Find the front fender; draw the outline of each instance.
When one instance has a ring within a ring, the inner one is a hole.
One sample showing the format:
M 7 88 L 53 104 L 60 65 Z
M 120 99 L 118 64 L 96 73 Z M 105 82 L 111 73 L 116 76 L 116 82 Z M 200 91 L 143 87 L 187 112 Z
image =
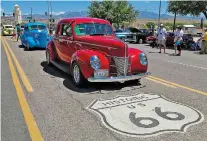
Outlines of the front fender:
M 79 65 L 81 70 L 84 77 L 87 79 L 92 76 L 93 76 L 94 72 L 94 69 L 91 67 L 90 62 L 90 57 L 94 55 L 95 55 L 99 58 L 101 63 L 100 64 L 100 69 L 105 69 L 109 70 L 109 61 L 106 57 L 106 56 L 96 51 L 90 50 L 78 50 L 78 51 L 74 53 L 71 60 L 71 65 L 75 60 Z
M 57 54 L 55 48 L 54 42 L 52 40 L 50 41 L 49 41 L 46 47 L 46 51 L 48 51 L 50 55 L 50 60 L 53 61 L 56 57 L 57 59 Z
M 27 40 L 29 47 L 35 47 L 36 45 L 35 41 L 34 41 L 33 37 L 28 37 Z
M 131 61 L 130 59 L 131 63 L 131 70 L 132 74 L 134 72 L 138 73 L 139 72 L 146 72 L 148 68 L 148 64 L 146 65 L 145 66 L 140 63 L 140 61 L 139 54 L 143 52 L 142 51 L 134 48 L 129 48 L 128 51 L 129 56 L 131 56 Z

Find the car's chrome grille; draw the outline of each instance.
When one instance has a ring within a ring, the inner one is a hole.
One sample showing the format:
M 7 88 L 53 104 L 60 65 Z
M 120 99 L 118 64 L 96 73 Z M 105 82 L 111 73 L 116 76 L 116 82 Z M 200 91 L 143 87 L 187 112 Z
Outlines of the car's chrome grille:
M 117 76 L 126 76 L 128 73 L 130 64 L 129 61 L 129 57 L 124 58 L 126 57 L 114 57 L 113 55 L 112 59 L 113 58 L 116 68 Z

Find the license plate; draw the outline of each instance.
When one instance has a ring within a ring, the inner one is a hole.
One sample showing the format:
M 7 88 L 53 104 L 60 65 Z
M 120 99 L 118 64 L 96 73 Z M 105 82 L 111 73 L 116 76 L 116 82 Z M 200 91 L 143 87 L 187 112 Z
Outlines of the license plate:
M 96 70 L 98 71 L 94 71 L 94 77 L 97 78 L 104 77 L 108 77 L 108 70 Z

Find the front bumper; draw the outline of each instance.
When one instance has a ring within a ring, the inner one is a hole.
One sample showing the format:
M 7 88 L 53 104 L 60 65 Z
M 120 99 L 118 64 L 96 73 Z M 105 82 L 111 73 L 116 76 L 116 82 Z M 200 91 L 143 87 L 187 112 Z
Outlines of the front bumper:
M 136 74 L 138 75 L 124 76 L 112 77 L 96 78 L 92 77 L 88 78 L 88 81 L 91 82 L 122 82 L 122 83 L 126 81 L 134 80 L 142 78 L 147 76 L 151 74 L 151 72 L 145 72 L 147 73 Z
M 154 42 L 151 40 L 146 40 L 146 43 L 150 44 Z

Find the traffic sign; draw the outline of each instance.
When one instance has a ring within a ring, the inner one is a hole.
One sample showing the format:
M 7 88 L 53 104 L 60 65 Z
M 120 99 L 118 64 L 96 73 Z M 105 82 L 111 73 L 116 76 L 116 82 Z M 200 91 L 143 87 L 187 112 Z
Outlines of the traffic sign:
M 94 111 L 100 115 L 102 119 L 103 124 L 108 128 L 118 133 L 130 136 L 152 136 L 168 132 L 185 132 L 188 126 L 201 122 L 204 119 L 202 114 L 197 110 L 188 106 L 175 102 L 169 100 L 159 95 L 149 94 L 139 94 L 132 96 L 119 96 L 113 99 L 107 100 L 95 100 L 87 109 Z

